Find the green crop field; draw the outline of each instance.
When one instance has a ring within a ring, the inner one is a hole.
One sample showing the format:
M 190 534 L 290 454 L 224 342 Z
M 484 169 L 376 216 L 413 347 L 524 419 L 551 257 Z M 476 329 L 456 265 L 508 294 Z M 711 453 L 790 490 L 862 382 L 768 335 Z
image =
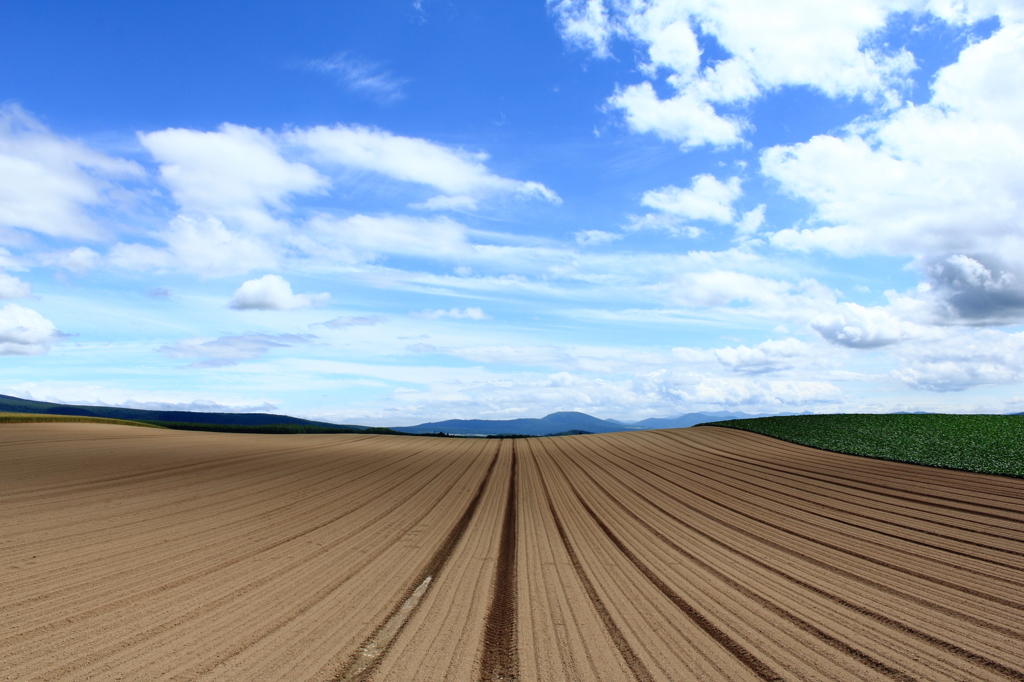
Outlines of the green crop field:
M 710 423 L 702 425 L 747 430 L 791 442 L 836 452 L 959 470 L 1019 477 L 1024 478 L 1024 416 L 924 414 L 838 414 L 755 418 Z

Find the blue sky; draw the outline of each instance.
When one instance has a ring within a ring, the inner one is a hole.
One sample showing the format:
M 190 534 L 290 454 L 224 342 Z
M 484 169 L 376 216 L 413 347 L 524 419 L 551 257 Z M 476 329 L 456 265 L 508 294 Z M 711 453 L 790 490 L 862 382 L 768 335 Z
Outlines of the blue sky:
M 1018 2 L 922 0 L 815 1 L 587 0 L 487 3 L 395 0 L 379 2 L 5 2 L 0 19 L 0 393 L 64 402 L 219 410 L 269 410 L 344 423 L 401 425 L 446 418 L 514 418 L 570 409 L 627 420 L 711 409 L 761 413 L 917 410 L 998 413 L 1024 410 L 1024 17 Z

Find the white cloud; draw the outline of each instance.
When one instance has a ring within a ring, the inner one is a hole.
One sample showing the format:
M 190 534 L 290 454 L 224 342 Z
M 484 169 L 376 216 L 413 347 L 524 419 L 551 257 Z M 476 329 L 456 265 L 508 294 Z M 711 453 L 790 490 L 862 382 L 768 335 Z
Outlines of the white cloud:
M 130 399 L 113 406 L 135 409 L 170 411 L 181 411 L 219 413 L 266 413 L 278 410 L 277 406 L 268 402 L 255 405 L 226 405 L 210 400 L 195 400 L 185 403 L 179 402 L 147 401 L 140 401 Z
M 644 205 L 685 219 L 698 220 L 711 220 L 721 223 L 731 223 L 735 215 L 732 205 L 742 194 L 739 177 L 732 177 L 724 184 L 709 174 L 702 174 L 693 177 L 690 188 L 686 189 L 670 186 L 645 192 L 640 203 Z
M 750 0 L 715 2 L 708 0 L 639 0 L 635 2 L 565 0 L 550 3 L 566 42 L 592 52 L 597 57 L 611 57 L 609 46 L 612 35 L 628 40 L 645 51 L 639 67 L 649 80 L 621 88 L 607 101 L 622 113 L 633 132 L 651 132 L 688 148 L 706 144 L 721 146 L 740 143 L 746 121 L 721 111 L 722 106 L 741 105 L 777 88 L 807 86 L 831 98 L 858 97 L 890 107 L 897 105 L 908 74 L 915 68 L 914 57 L 905 50 L 892 50 L 875 38 L 895 13 L 934 11 L 952 22 L 974 21 L 1000 11 L 1021 14 L 1008 3 L 982 8 L 983 2 L 957 4 L 917 0 L 851 0 L 840 3 L 822 3 L 811 0 L 780 0 L 772 3 Z M 725 51 L 727 58 L 702 64 L 703 41 L 714 41 Z M 663 74 L 674 93 L 664 99 L 658 96 L 651 82 Z
M 646 82 L 621 89 L 609 98 L 609 103 L 614 107 L 623 111 L 628 125 L 636 133 L 654 133 L 663 139 L 679 142 L 684 149 L 709 144 L 716 146 L 727 146 L 739 143 L 742 139 L 743 122 L 731 116 L 719 116 L 711 104 L 692 93 L 681 93 L 670 99 L 660 99 L 650 83 Z
M 938 392 L 961 391 L 983 385 L 1012 385 L 1024 382 L 1024 332 L 1008 333 L 995 330 L 978 330 L 968 334 L 965 330 L 957 330 L 938 341 L 916 345 L 902 352 L 903 364 L 891 373 L 894 378 L 914 388 Z
M 27 268 L 20 262 L 20 259 L 14 257 L 8 249 L 0 247 L 0 268 L 15 270 L 23 270 Z
M 139 134 L 139 140 L 160 164 L 160 174 L 176 200 L 186 212 L 217 217 L 262 232 L 281 229 L 268 210 L 287 211 L 286 198 L 294 194 L 322 193 L 329 187 L 329 181 L 305 163 L 286 160 L 281 154 L 274 135 L 247 127 L 225 123 L 217 131 L 208 132 L 186 129 L 171 129 Z
M 426 310 L 410 314 L 414 317 L 429 320 L 444 318 L 481 320 L 489 318 L 480 307 L 468 307 L 464 309 L 454 308 L 446 310 L 442 309 L 432 310 Z
M 47 353 L 51 343 L 63 336 L 53 323 L 36 311 L 11 303 L 0 309 L 0 355 L 41 355 Z
M 598 57 L 608 57 L 608 42 L 612 32 L 607 11 L 602 0 L 548 0 L 549 8 L 559 20 L 562 36 L 571 44 L 591 51 Z
M 666 213 L 649 213 L 641 216 L 633 215 L 627 216 L 629 222 L 623 225 L 623 229 L 632 232 L 648 229 L 664 231 L 675 237 L 683 237 L 696 238 L 703 234 L 704 230 L 699 227 L 687 224 L 684 218 Z
M 316 306 L 326 304 L 330 298 L 329 293 L 311 294 L 293 294 L 290 283 L 279 275 L 269 274 L 257 279 L 250 280 L 243 283 L 234 294 L 229 307 L 240 310 L 286 310 Z
M 343 52 L 328 58 L 311 60 L 306 64 L 309 69 L 335 76 L 351 91 L 368 95 L 382 102 L 393 102 L 403 97 L 402 88 L 406 81 L 396 77 L 380 65 L 357 58 L 347 53 Z
M 32 295 L 31 286 L 18 278 L 0 271 L 0 299 L 7 299 L 26 298 Z
M 437 379 L 420 388 L 399 388 L 390 396 L 386 408 L 375 415 L 383 424 L 414 423 L 445 418 L 480 418 L 507 419 L 521 417 L 538 417 L 559 410 L 579 410 L 599 417 L 640 418 L 705 410 L 738 409 L 760 412 L 818 408 L 835 404 L 843 395 L 836 386 L 824 381 L 772 381 L 733 376 L 721 377 L 694 372 L 654 371 L 617 381 L 566 371 L 548 373 L 484 374 L 467 370 L 454 376 Z M 362 416 L 346 418 L 360 420 Z
M 56 262 L 62 267 L 76 274 L 81 275 L 90 270 L 94 269 L 99 265 L 101 258 L 100 254 L 86 247 L 77 247 L 76 249 L 59 255 Z
M 88 214 L 87 207 L 110 204 L 110 178 L 143 176 L 141 167 L 130 161 L 113 158 L 96 152 L 79 142 L 57 136 L 17 105 L 0 105 L 0 227 L 19 228 L 54 237 L 68 237 L 80 239 L 100 239 L 106 231 Z
M 582 230 L 574 233 L 576 242 L 581 245 L 593 245 L 612 242 L 622 239 L 623 235 L 620 233 L 614 233 L 598 230 Z
M 158 351 L 172 358 L 187 359 L 196 359 L 190 366 L 198 368 L 231 366 L 244 361 L 257 359 L 276 349 L 285 348 L 308 343 L 317 337 L 311 335 L 247 333 L 241 335 L 225 336 L 214 339 L 204 338 L 185 339 L 171 346 L 160 347 Z
M 998 255 L 978 255 L 974 258 L 961 254 L 955 254 L 930 265 L 927 270 L 934 285 L 927 291 L 939 307 L 939 320 L 950 320 L 970 324 L 1003 323 L 1024 319 L 1024 258 L 1017 257 L 1016 261 L 1006 265 Z
M 889 311 L 881 307 L 868 308 L 852 303 L 839 304 L 839 311 L 820 315 L 811 320 L 810 325 L 827 341 L 834 344 L 848 347 L 865 349 L 882 347 L 900 342 L 908 334 L 907 325 Z
M 771 148 L 762 153 L 762 172 L 780 182 L 784 190 L 815 205 L 817 226 L 784 229 L 771 236 L 773 246 L 804 251 L 823 250 L 846 256 L 877 254 L 914 257 L 932 278 L 938 294 L 945 290 L 952 320 L 1021 319 L 1024 315 L 1024 233 L 1020 217 L 1024 199 L 1024 90 L 1005 86 L 1019 78 L 1017 64 L 1024 62 L 1024 25 L 1011 25 L 964 49 L 958 62 L 941 70 L 934 81 L 932 99 L 926 106 L 906 106 L 885 120 L 842 137 L 817 136 L 805 143 Z
M 476 209 L 478 204 L 477 200 L 469 196 L 450 196 L 441 195 L 430 198 L 424 202 L 411 204 L 410 207 L 418 209 L 429 210 L 472 210 Z
M 426 218 L 403 216 L 377 216 L 355 215 L 345 219 L 317 216 L 310 222 L 310 226 L 316 233 L 316 239 L 326 246 L 348 251 L 350 259 L 357 259 L 361 253 L 363 258 L 373 258 L 376 254 L 385 253 L 441 259 L 471 257 L 475 252 L 468 239 L 466 227 L 446 217 Z
M 738 236 L 749 236 L 755 234 L 764 222 L 766 208 L 766 204 L 761 204 L 751 210 L 744 212 L 741 218 L 736 224 L 736 232 Z
M 488 158 L 487 154 L 446 147 L 424 139 L 399 136 L 383 130 L 361 126 L 337 125 L 333 127 L 321 126 L 290 131 L 283 137 L 291 144 L 307 150 L 317 162 L 379 173 L 397 180 L 434 187 L 447 195 L 429 200 L 424 206 L 430 208 L 466 208 L 478 199 L 494 194 L 509 194 L 561 203 L 558 195 L 540 183 L 514 180 L 496 175 L 489 171 L 484 163 Z
M 231 231 L 220 221 L 214 218 L 197 219 L 185 216 L 178 216 L 172 220 L 167 230 L 156 237 L 167 244 L 167 248 L 159 248 L 137 243 L 131 244 L 118 243 L 112 247 L 108 255 L 109 262 L 117 267 L 139 271 L 168 271 L 177 270 L 197 274 L 203 277 L 219 277 L 245 273 L 255 269 L 276 269 L 279 258 L 278 251 L 262 237 L 248 235 L 243 231 Z
M 754 347 L 742 346 L 717 349 L 713 352 L 721 364 L 732 371 L 748 374 L 759 374 L 793 368 L 797 362 L 811 355 L 811 346 L 793 337 L 781 340 L 768 340 Z
M 838 402 L 842 396 L 842 391 L 832 383 L 821 381 L 789 380 L 760 380 L 747 378 L 704 376 L 694 373 L 657 372 L 643 379 L 653 391 L 668 395 L 674 403 L 724 409 L 741 407 L 777 410 L 801 406 L 816 405 Z
M 338 317 L 319 324 L 334 329 L 342 329 L 357 326 L 371 326 L 383 323 L 388 318 L 378 315 L 360 316 Z
M 714 270 L 684 272 L 678 275 L 672 285 L 672 292 L 676 301 L 683 305 L 709 307 L 725 306 L 734 303 L 749 303 L 763 309 L 776 308 L 780 301 L 786 299 L 794 287 L 791 283 L 731 270 L 713 269 Z

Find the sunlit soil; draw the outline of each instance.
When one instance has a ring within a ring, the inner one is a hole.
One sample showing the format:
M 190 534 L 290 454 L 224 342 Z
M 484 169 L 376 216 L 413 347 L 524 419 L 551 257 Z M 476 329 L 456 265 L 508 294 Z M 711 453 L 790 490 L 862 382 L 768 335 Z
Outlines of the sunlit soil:
M 247 435 L 172 431 L 97 424 L 0 424 L 0 680 L 508 680 L 1024 680 L 1024 480 L 929 468 L 823 452 L 741 431 L 713 428 L 515 440 L 452 439 L 361 435 Z

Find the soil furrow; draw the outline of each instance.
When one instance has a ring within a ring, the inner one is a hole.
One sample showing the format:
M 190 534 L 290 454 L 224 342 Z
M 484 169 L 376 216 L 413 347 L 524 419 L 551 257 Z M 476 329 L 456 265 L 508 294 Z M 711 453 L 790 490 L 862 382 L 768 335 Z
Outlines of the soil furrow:
M 633 649 L 607 609 L 582 565 L 554 507 L 547 484 L 542 478 L 541 480 L 548 508 L 557 530 L 560 539 L 567 553 L 574 570 L 593 606 L 623 659 L 633 676 L 639 682 L 653 682 L 654 678 L 649 670 Z
M 488 469 L 476 492 L 463 513 L 434 554 L 400 598 L 386 620 L 382 622 L 350 658 L 350 663 L 334 678 L 340 682 L 359 682 L 366 679 L 387 653 L 394 639 L 398 637 L 424 595 L 450 558 L 474 515 L 492 474 L 500 453 L 500 440 Z
M 0 679 L 38 682 L 160 679 L 193 682 L 368 680 L 403 682 L 545 680 L 623 682 L 786 680 L 917 682 L 1024 680 L 1019 655 L 1024 641 L 1024 481 L 830 453 L 735 430 L 703 428 L 502 441 L 375 435 L 263 435 L 172 432 L 101 424 L 0 424 Z
M 518 679 L 518 662 L 516 633 L 517 617 L 517 524 L 517 471 L 518 461 L 515 443 L 513 439 L 511 471 L 502 529 L 501 542 L 495 575 L 490 608 L 488 612 L 482 647 L 480 682 Z

